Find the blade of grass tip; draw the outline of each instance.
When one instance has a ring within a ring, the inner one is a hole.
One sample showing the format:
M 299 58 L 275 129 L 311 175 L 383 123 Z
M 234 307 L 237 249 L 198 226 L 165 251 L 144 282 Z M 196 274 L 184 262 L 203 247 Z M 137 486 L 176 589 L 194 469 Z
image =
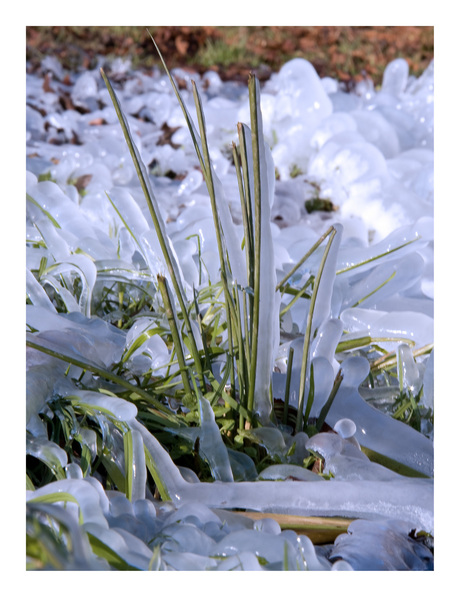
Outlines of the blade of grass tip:
M 253 259 L 253 251 L 252 230 L 249 224 L 249 217 L 247 207 L 247 203 L 243 181 L 241 172 L 242 164 L 237 152 L 236 146 L 233 142 L 232 150 L 234 163 L 236 171 L 240 198 L 243 224 L 244 234 L 244 241 L 246 256 L 248 285 L 252 287 L 253 281 L 252 271 Z
M 143 253 L 143 250 L 141 244 L 123 216 L 123 215 L 118 208 L 107 192 L 106 191 L 106 196 L 109 201 L 119 217 L 123 223 L 123 224 L 137 245 L 140 252 Z
M 201 100 L 197 92 L 196 85 L 192 81 L 193 94 L 197 113 L 204 163 L 205 165 L 204 174 L 209 196 L 210 197 L 216 236 L 220 260 L 221 271 L 224 277 L 225 284 L 227 280 L 227 252 L 224 246 L 224 241 L 223 232 L 217 208 L 216 197 L 213 178 L 213 170 L 210 158 L 206 133 L 205 120 Z
M 197 133 L 196 128 L 173 78 L 154 39 L 149 31 L 150 36 L 173 88 L 187 124 L 205 179 L 210 197 L 221 268 L 224 278 L 224 285 L 228 284 L 228 268 L 230 264 L 231 273 L 242 285 L 246 283 L 246 273 L 243 267 L 235 231 L 228 205 L 223 196 L 222 185 L 215 174 L 209 155 L 206 133 L 205 120 L 201 101 L 194 82 L 192 81 L 193 93 L 201 137 Z M 231 294 L 226 293 L 225 302 L 231 299 Z M 227 306 L 227 318 L 231 317 L 229 311 L 231 307 Z
M 214 184 L 215 178 L 214 172 L 210 161 L 206 138 L 203 113 L 200 99 L 194 84 L 193 89 L 194 99 L 201 132 L 201 139 L 174 80 L 152 35 L 148 32 L 154 45 L 173 88 L 175 94 L 181 108 L 192 139 L 193 144 L 202 169 L 210 196 L 217 242 L 219 250 L 220 261 L 222 270 L 226 277 L 227 271 L 226 262 L 227 254 L 222 244 L 224 237 L 216 205 L 216 196 Z M 228 233 L 228 230 L 224 232 Z
M 243 192 L 244 204 L 244 211 L 242 206 L 242 211 L 245 215 L 247 222 L 247 237 L 245 233 L 245 238 L 249 248 L 249 266 L 248 285 L 253 288 L 254 278 L 254 229 L 252 203 L 248 153 L 246 140 L 250 134 L 246 125 L 239 122 L 237 126 L 240 151 L 240 157 L 242 172 L 242 181 L 244 184 Z
M 185 360 L 183 346 L 172 301 L 168 287 L 167 279 L 163 276 L 159 275 L 157 277 L 158 283 L 166 311 L 166 315 L 169 323 L 174 345 L 185 391 L 187 395 L 193 395 L 188 372 L 188 368 Z
M 147 31 L 154 45 L 164 69 L 171 83 L 174 92 L 183 112 L 188 128 L 190 132 L 193 144 L 199 160 L 202 171 L 204 172 L 206 168 L 200 146 L 199 137 L 196 128 L 179 91 L 175 81 L 168 68 L 160 50 L 153 37 L 147 29 Z
M 396 268 L 391 275 L 383 282 L 375 288 L 365 296 L 360 299 L 354 304 L 353 304 L 351 308 L 355 308 L 357 307 L 363 302 L 378 291 L 379 290 L 396 276 Z
M 171 242 L 166 232 L 166 228 L 155 197 L 146 168 L 141 159 L 137 148 L 131 135 L 127 121 L 117 97 L 110 82 L 101 68 L 101 73 L 108 90 L 113 103 L 141 185 L 149 210 L 163 255 L 174 289 L 176 298 L 178 300 L 192 348 L 192 353 L 202 386 L 204 389 L 204 379 L 202 373 L 202 367 L 191 324 L 185 304 L 184 291 L 182 287 L 179 267 L 173 251 Z
M 406 242 L 396 247 L 387 250 L 381 254 L 375 255 L 369 258 L 359 262 L 343 268 L 337 271 L 337 275 L 344 273 L 363 266 L 367 264 L 387 256 L 397 251 L 402 249 L 420 239 L 417 237 Z
M 323 272 L 336 232 L 333 226 L 329 234 L 330 237 L 321 260 L 317 274 L 315 278 L 307 321 L 304 343 L 300 376 L 297 417 L 296 426 L 296 433 L 302 429 L 304 397 L 309 356 L 313 319 L 316 301 Z

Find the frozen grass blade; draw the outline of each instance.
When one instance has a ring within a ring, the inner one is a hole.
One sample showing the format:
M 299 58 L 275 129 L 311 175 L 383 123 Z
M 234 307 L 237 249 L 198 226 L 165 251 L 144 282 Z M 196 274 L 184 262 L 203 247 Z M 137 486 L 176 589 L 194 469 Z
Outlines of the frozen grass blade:
M 139 499 L 145 499 L 146 475 L 146 468 L 143 439 L 139 432 L 135 430 L 128 429 L 123 435 L 124 447 L 126 489 L 126 497 L 133 502 Z
M 192 328 L 185 302 L 185 294 L 181 282 L 179 267 L 176 260 L 171 243 L 167 235 L 165 226 L 155 197 L 152 189 L 148 174 L 129 130 L 129 126 L 116 95 L 110 82 L 101 68 L 101 73 L 112 100 L 124 134 L 148 206 L 157 236 L 174 289 L 176 298 L 178 300 L 190 341 L 192 354 L 197 370 L 201 380 L 203 379 L 201 361 Z
M 190 396 L 193 394 L 188 373 L 188 368 L 185 359 L 181 337 L 178 327 L 177 321 L 166 278 L 159 275 L 157 278 L 160 290 L 166 311 L 166 314 L 170 328 L 176 353 L 179 366 L 184 387 L 186 394 Z
M 260 421 L 265 424 L 269 422 L 273 409 L 273 402 L 270 395 L 271 380 L 274 361 L 274 355 L 279 343 L 279 295 L 276 290 L 276 278 L 270 220 L 270 212 L 274 194 L 274 183 L 275 175 L 274 166 L 264 142 L 259 83 L 255 75 L 249 77 L 249 93 L 251 124 L 252 174 L 249 187 L 253 196 L 251 200 L 253 219 L 252 227 L 254 238 L 254 265 L 253 308 L 249 315 L 252 327 L 251 342 L 251 356 L 249 382 L 248 409 L 256 412 Z M 260 342 L 264 337 L 264 343 Z
M 328 413 L 332 405 L 334 399 L 340 387 L 341 383 L 343 379 L 343 375 L 341 370 L 339 370 L 334 381 L 333 387 L 329 396 L 325 404 L 321 410 L 320 414 L 316 422 L 316 427 L 319 433 L 322 428 L 326 419 Z
M 332 225 L 318 240 L 306 253 L 288 273 L 284 277 L 276 286 L 276 290 L 282 290 L 284 291 L 286 283 L 314 252 L 333 231 Z
M 35 337 L 34 334 L 27 334 L 26 345 L 39 351 L 54 357 L 92 373 L 108 381 L 115 383 L 131 393 L 145 400 L 157 410 L 157 414 L 161 419 L 170 424 L 181 425 L 180 420 L 164 405 L 148 392 L 139 387 L 134 385 L 122 377 L 91 363 L 85 359 L 76 357 L 75 355 L 65 354 L 60 351 L 53 349 L 49 342 Z
M 304 343 L 300 375 L 300 379 L 298 403 L 296 427 L 296 433 L 302 430 L 302 422 L 304 415 L 303 411 L 304 407 L 304 398 L 309 358 L 310 345 L 312 337 L 313 327 L 313 321 L 315 314 L 315 308 L 321 282 L 321 280 L 336 232 L 333 226 L 329 233 L 330 237 L 327 244 L 317 273 L 315 278 L 307 321 Z M 308 419 L 309 412 L 305 412 L 305 419 Z

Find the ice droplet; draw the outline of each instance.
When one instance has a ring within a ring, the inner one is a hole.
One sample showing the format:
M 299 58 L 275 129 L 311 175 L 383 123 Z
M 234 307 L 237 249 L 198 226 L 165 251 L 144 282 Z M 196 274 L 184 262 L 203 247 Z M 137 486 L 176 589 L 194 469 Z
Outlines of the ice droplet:
M 338 420 L 334 426 L 334 431 L 340 435 L 344 439 L 350 438 L 355 435 L 356 429 L 356 424 L 351 419 L 346 418 Z

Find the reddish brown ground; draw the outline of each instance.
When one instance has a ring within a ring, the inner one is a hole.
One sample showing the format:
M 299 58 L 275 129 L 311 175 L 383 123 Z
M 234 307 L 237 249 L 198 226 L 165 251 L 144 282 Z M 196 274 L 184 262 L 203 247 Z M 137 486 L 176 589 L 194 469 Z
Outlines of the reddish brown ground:
M 364 75 L 371 77 L 376 84 L 380 83 L 384 67 L 396 57 L 403 57 L 408 61 L 412 74 L 419 75 L 428 65 L 434 55 L 433 27 L 398 26 L 394 27 L 284 27 L 214 27 L 177 26 L 173 27 L 149 27 L 169 67 L 184 66 L 202 72 L 211 68 L 217 71 L 223 79 L 246 79 L 252 69 L 262 81 L 291 57 L 301 56 L 312 62 L 320 76 L 331 76 L 345 82 L 361 79 Z M 136 66 L 150 66 L 158 61 L 150 38 L 145 27 L 73 27 L 30 27 L 26 28 L 27 48 L 27 57 L 33 70 L 42 57 L 49 54 L 56 56 L 69 68 L 92 67 L 97 55 L 130 56 Z M 209 65 L 205 60 L 210 45 L 238 49 L 222 62 Z

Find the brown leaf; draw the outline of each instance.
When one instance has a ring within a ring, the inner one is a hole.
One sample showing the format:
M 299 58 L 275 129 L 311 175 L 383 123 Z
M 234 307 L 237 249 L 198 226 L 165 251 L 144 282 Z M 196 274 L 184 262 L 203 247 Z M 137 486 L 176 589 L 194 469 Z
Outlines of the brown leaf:
M 80 192 L 87 187 L 92 178 L 92 174 L 86 174 L 88 175 L 83 175 L 76 179 L 74 185 L 77 189 Z

